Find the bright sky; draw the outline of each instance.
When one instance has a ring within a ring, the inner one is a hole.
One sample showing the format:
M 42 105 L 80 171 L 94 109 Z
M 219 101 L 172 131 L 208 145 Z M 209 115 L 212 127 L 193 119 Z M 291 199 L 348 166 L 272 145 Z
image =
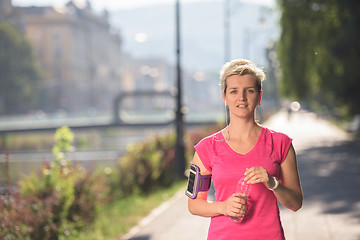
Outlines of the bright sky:
M 140 7 L 161 4 L 170 4 L 175 3 L 175 0 L 90 0 L 91 3 L 94 10 L 99 11 L 103 10 L 104 8 L 110 11 Z M 57 7 L 64 6 L 70 0 L 12 0 L 14 6 L 52 6 Z M 256 3 L 263 4 L 269 6 L 273 6 L 275 1 L 276 0 L 251 0 L 251 2 Z M 205 2 L 210 0 L 178 0 L 181 2 L 179 3 L 200 2 Z M 247 1 L 245 0 L 229 0 L 232 1 Z M 76 0 L 79 2 L 85 2 L 85 0 Z M 224 1 L 222 0 L 214 0 L 217 1 Z

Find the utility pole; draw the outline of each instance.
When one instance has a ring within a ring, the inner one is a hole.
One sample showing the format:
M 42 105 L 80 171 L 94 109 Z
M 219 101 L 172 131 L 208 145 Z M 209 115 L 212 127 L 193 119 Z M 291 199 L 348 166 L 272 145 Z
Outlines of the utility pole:
M 181 57 L 180 34 L 180 4 L 179 0 L 176 0 L 175 8 L 176 16 L 176 69 L 177 73 L 176 84 L 177 89 L 176 102 L 176 118 L 175 122 L 176 126 L 176 146 L 174 166 L 173 171 L 174 169 L 174 178 L 179 179 L 184 178 L 185 164 L 185 148 L 183 136 L 184 136 L 183 108 L 182 103 L 182 85 L 181 64 L 181 60 L 180 55 Z
M 230 23 L 231 15 L 230 0 L 224 0 L 223 6 L 224 10 L 224 62 L 226 62 L 230 61 L 231 42 L 231 30 Z
M 223 6 L 224 14 L 224 18 L 223 16 L 224 22 L 224 63 L 230 61 L 231 55 L 231 28 L 230 24 L 231 16 L 231 10 L 230 1 L 232 0 L 224 0 Z M 225 125 L 228 125 L 230 121 L 230 115 L 229 108 L 225 106 Z

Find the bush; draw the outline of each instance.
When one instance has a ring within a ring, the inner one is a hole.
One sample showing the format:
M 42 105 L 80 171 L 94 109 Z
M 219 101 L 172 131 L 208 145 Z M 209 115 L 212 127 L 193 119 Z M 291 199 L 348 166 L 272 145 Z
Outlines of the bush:
M 56 131 L 55 136 L 56 143 L 52 150 L 56 160 L 49 165 L 44 165 L 40 174 L 33 173 L 27 176 L 23 180 L 19 182 L 20 192 L 22 196 L 31 198 L 36 201 L 31 204 L 40 204 L 35 208 L 31 209 L 31 213 L 36 215 L 40 211 L 48 210 L 49 214 L 46 215 L 34 224 L 33 230 L 30 235 L 33 240 L 40 236 L 44 239 L 56 239 L 68 236 L 70 235 L 71 224 L 67 219 L 69 212 L 75 198 L 74 190 L 77 179 L 83 178 L 84 173 L 75 170 L 65 158 L 67 151 L 71 150 L 74 136 L 68 127 L 62 127 Z
M 0 203 L 0 207 L 2 214 L 0 219 L 1 229 L 0 235 L 1 239 L 65 239 L 72 235 L 76 235 L 81 228 L 87 223 L 93 221 L 96 216 L 98 204 L 102 203 L 106 199 L 107 188 L 104 184 L 104 180 L 101 175 L 90 176 L 82 166 L 71 166 L 70 162 L 66 161 L 66 152 L 72 149 L 72 143 L 74 136 L 68 127 L 62 127 L 56 131 L 55 137 L 57 142 L 53 149 L 56 160 L 50 164 L 43 164 L 40 174 L 33 173 L 28 176 L 25 176 L 23 180 L 19 182 L 19 191 L 11 197 L 7 202 L 3 198 Z
M 126 154 L 120 158 L 118 168 L 118 174 L 115 180 L 116 189 L 114 189 L 119 195 L 119 197 L 124 197 L 128 196 L 134 192 L 148 193 L 156 188 L 171 185 L 172 181 L 172 166 L 175 155 L 175 147 L 176 135 L 172 133 L 161 136 L 156 136 L 142 143 L 133 144 L 128 146 Z
M 88 223 L 92 222 L 96 217 L 98 213 L 98 208 L 103 204 L 108 203 L 108 198 L 109 188 L 106 184 L 104 176 L 100 175 L 93 175 L 87 174 L 82 177 L 77 179 L 74 186 L 74 199 L 68 211 L 67 220 L 74 224 L 76 229 L 80 229 Z
M 15 239 L 66 239 L 77 236 L 84 226 L 94 221 L 98 214 L 99 207 L 114 199 L 124 198 L 136 193 L 147 194 L 156 189 L 169 186 L 173 183 L 172 170 L 175 153 L 176 134 L 172 133 L 154 137 L 141 143 L 129 145 L 126 154 L 120 158 L 117 169 L 106 168 L 91 175 L 81 166 L 72 166 L 70 162 L 66 160 L 66 152 L 73 150 L 72 143 L 75 137 L 68 127 L 62 127 L 55 132 L 56 145 L 52 148 L 56 159 L 49 164 L 44 163 L 40 173 L 32 173 L 19 182 L 19 191 L 7 198 L 0 198 L 0 239 L 10 240 Z M 186 153 L 187 159 L 191 159 L 194 152 L 193 145 L 210 132 L 214 133 L 219 128 L 217 126 L 208 128 L 202 131 L 197 130 L 189 131 L 186 135 Z
M 0 229 L 0 239 L 12 240 L 19 239 L 37 239 L 32 237 L 33 230 L 39 222 L 43 222 L 44 217 L 52 213 L 46 209 L 43 208 L 49 206 L 47 205 L 40 207 L 40 203 L 36 201 L 33 197 L 23 197 L 17 192 L 12 195 L 10 199 L 0 197 L 0 210 L 1 208 L 0 221 L 1 226 Z
M 118 195 L 115 197 L 125 197 L 135 192 L 146 194 L 157 188 L 171 185 L 173 183 L 172 172 L 173 162 L 175 155 L 176 133 L 169 133 L 171 134 L 158 135 L 144 142 L 130 145 L 127 149 L 127 153 L 119 159 L 118 171 L 116 176 L 113 176 L 112 189 Z M 189 130 L 185 136 L 185 147 L 187 163 L 192 159 L 194 152 L 194 145 L 200 141 L 204 137 L 211 133 L 218 131 L 220 126 L 215 125 L 199 130 L 200 129 Z

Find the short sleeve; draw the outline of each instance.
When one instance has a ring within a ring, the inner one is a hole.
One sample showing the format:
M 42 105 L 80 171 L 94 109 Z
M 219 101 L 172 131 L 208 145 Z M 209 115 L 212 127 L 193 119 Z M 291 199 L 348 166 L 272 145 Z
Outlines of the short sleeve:
M 211 159 L 212 153 L 211 138 L 203 138 L 194 148 L 198 155 L 204 166 L 208 171 L 212 171 L 212 166 Z
M 283 133 L 279 134 L 280 139 L 280 163 L 282 164 L 285 160 L 287 156 L 289 150 L 292 142 L 292 139 L 288 136 L 285 134 L 281 134 Z

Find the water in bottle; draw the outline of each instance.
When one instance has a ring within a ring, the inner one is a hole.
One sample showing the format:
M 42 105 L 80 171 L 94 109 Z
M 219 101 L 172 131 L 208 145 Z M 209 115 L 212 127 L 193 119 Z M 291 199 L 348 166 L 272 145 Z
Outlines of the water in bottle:
M 245 195 L 246 199 L 247 200 L 250 194 L 251 186 L 251 184 L 247 184 L 244 180 L 245 176 L 241 177 L 237 184 L 236 193 L 241 193 Z M 230 217 L 231 220 L 235 222 L 241 222 L 244 218 L 245 214 L 244 216 L 238 218 L 232 217 Z

